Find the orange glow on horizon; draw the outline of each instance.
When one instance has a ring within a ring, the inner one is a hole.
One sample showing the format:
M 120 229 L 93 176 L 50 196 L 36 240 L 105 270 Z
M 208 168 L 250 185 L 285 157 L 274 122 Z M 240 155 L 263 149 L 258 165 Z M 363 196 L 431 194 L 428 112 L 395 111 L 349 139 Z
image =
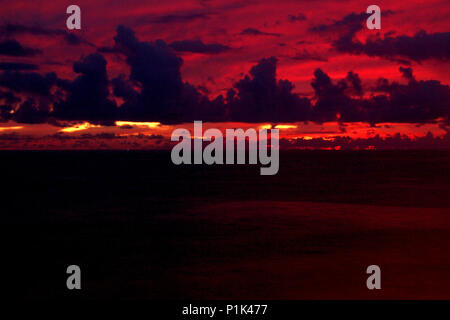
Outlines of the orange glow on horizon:
M 203 134 L 193 133 L 193 123 L 169 124 L 162 124 L 155 122 L 141 122 L 117 121 L 116 125 L 106 126 L 93 124 L 86 121 L 77 123 L 69 122 L 68 127 L 61 128 L 47 123 L 33 124 L 25 124 L 14 122 L 4 123 L 0 128 L 0 135 L 16 134 L 18 139 L 9 139 L 5 137 L 0 143 L 0 149 L 96 149 L 100 148 L 121 149 L 168 149 L 172 145 L 170 139 L 173 130 L 180 128 L 186 128 L 190 130 L 189 138 L 209 141 Z M 311 146 L 315 145 L 315 139 L 326 141 L 330 144 L 342 137 L 351 140 L 362 139 L 361 144 L 364 139 L 376 138 L 385 140 L 397 136 L 401 139 L 409 139 L 413 141 L 431 135 L 436 138 L 445 138 L 447 133 L 441 123 L 429 123 L 425 124 L 409 123 L 379 123 L 375 125 L 359 122 L 350 123 L 328 122 L 320 123 L 306 122 L 298 122 L 285 124 L 226 122 L 219 123 L 206 121 L 203 125 L 203 133 L 208 129 L 217 128 L 226 140 L 226 129 L 240 129 L 246 130 L 250 128 L 261 129 L 284 128 L 280 130 L 279 138 L 295 144 L 297 138 L 306 141 L 310 141 Z M 73 139 L 58 139 L 57 133 L 64 133 L 73 137 Z M 322 149 L 318 146 L 310 148 Z M 347 148 L 341 144 L 341 148 Z M 367 147 L 362 145 L 361 149 Z M 83 133 L 93 133 L 87 135 Z
M 146 127 L 150 129 L 152 129 L 157 127 L 161 125 L 161 123 L 159 122 L 141 122 L 123 121 L 116 121 L 115 124 L 120 127 L 121 126 L 127 126 Z
M 82 124 L 78 124 L 74 126 L 61 129 L 60 132 L 64 132 L 69 133 L 79 131 L 86 130 L 90 128 L 103 127 L 100 125 L 95 125 L 88 123 L 90 122 L 85 122 Z
M 23 126 L 13 126 L 11 127 L 0 127 L 0 132 L 8 130 L 18 130 L 23 129 Z
M 293 125 L 279 124 L 281 125 L 277 125 L 276 124 L 275 129 L 296 129 L 297 127 L 297 125 Z

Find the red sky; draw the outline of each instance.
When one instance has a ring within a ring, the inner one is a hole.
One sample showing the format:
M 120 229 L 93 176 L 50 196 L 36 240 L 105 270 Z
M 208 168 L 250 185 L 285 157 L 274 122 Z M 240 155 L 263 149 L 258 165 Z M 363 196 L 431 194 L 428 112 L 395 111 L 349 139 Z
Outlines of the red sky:
M 69 31 L 84 41 L 80 44 L 68 45 L 63 36 L 22 32 L 2 35 L 3 39 L 14 39 L 23 46 L 40 50 L 40 54 L 24 56 L 0 55 L 0 62 L 36 64 L 38 73 L 56 72 L 59 78 L 72 80 L 77 76 L 72 67 L 75 62 L 102 48 L 113 48 L 116 28 L 120 24 L 132 29 L 139 40 L 151 42 L 162 38 L 168 45 L 176 41 L 199 40 L 204 44 L 220 44 L 224 50 L 218 53 L 176 52 L 183 60 L 181 71 L 183 81 L 188 82 L 211 99 L 224 95 L 262 59 L 273 56 L 278 59 L 276 73 L 277 79 L 288 79 L 295 87 L 292 92 L 315 101 L 315 93 L 311 84 L 316 69 L 320 68 L 334 81 L 344 78 L 350 70 L 359 75 L 364 89 L 374 87 L 380 77 L 403 84 L 408 83 L 399 71 L 399 66 L 412 68 L 415 80 L 437 80 L 444 86 L 449 86 L 450 56 L 425 58 L 417 61 L 403 57 L 347 53 L 336 49 L 333 43 L 342 35 L 344 26 L 338 23 L 350 14 L 364 12 L 370 3 L 362 1 L 239 1 L 205 0 L 194 1 L 172 0 L 168 1 L 108 0 L 88 1 L 80 0 L 75 3 L 80 6 L 82 14 L 82 30 Z M 79 125 L 84 122 L 64 122 L 65 127 L 78 126 L 80 130 L 68 130 L 48 123 L 30 124 L 10 120 L 0 123 L 0 149 L 118 148 L 133 149 L 160 148 L 165 145 L 175 125 L 154 125 L 132 124 L 125 129 L 120 126 Z M 444 1 L 376 1 L 382 12 L 381 30 L 360 29 L 354 37 L 363 42 L 375 36 L 412 37 L 423 29 L 429 34 L 448 33 L 450 29 L 450 2 Z M 302 138 L 309 140 L 316 138 L 332 139 L 337 136 L 350 138 L 389 137 L 400 134 L 406 138 L 424 137 L 429 133 L 438 138 L 448 134 L 448 122 L 438 119 L 432 123 L 378 123 L 374 126 L 360 121 L 341 123 L 334 121 L 321 123 L 293 121 L 291 128 L 281 129 L 281 137 L 288 139 Z M 48 30 L 65 30 L 66 7 L 74 3 L 67 1 L 31 1 L 3 0 L 0 9 L 1 25 L 18 25 Z M 130 67 L 121 53 L 100 51 L 107 61 L 108 80 L 123 74 L 129 75 Z M 252 124 L 212 123 L 208 127 L 259 127 L 270 122 Z M 319 26 L 332 26 L 325 31 L 313 31 Z M 399 63 L 400 59 L 409 60 L 409 65 Z M 25 99 L 25 93 L 15 92 L 20 98 Z M 192 123 L 178 125 L 190 128 Z M 114 97 L 119 106 L 122 100 Z

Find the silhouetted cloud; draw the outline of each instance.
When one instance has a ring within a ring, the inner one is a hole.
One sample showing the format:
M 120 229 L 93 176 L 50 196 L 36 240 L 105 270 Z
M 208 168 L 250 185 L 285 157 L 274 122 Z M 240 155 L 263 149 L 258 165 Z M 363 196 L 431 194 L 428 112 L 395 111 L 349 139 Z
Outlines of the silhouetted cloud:
M 320 61 L 325 62 L 329 60 L 316 52 L 309 52 L 308 50 L 304 49 L 304 50 L 297 52 L 293 57 L 292 55 L 291 59 L 299 61 Z
M 250 75 L 235 83 L 234 88 L 229 91 L 227 95 L 227 100 L 231 118 L 234 121 L 258 122 L 263 121 L 300 121 L 310 119 L 311 106 L 309 100 L 305 98 L 301 98 L 292 92 L 294 86 L 289 80 L 276 80 L 276 66 L 278 60 L 274 57 L 263 59 L 255 66 L 251 68 Z
M 334 34 L 339 37 L 332 42 L 332 46 L 339 52 L 383 58 L 399 62 L 403 64 L 408 64 L 408 59 L 414 61 L 419 62 L 429 59 L 448 60 L 450 57 L 450 32 L 444 32 L 428 33 L 425 31 L 421 31 L 412 36 L 404 35 L 394 36 L 392 32 L 385 33 L 383 38 L 378 35 L 369 38 L 363 43 L 355 38 L 358 31 L 365 27 L 365 21 L 369 15 L 365 13 L 352 13 L 339 20 L 337 20 L 332 23 L 319 25 L 311 27 L 310 31 L 319 33 Z M 392 10 L 383 11 L 383 17 L 394 14 Z
M 338 120 L 343 117 L 351 121 L 357 121 L 358 113 L 356 102 L 347 95 L 346 92 L 348 85 L 347 81 L 341 80 L 336 83 L 334 83 L 328 75 L 320 69 L 317 69 L 314 73 L 314 78 L 311 84 L 315 92 L 316 98 L 317 100 L 314 106 L 312 118 L 317 121 L 333 121 Z
M 2 100 L 6 103 L 9 104 L 13 104 L 20 101 L 20 98 L 16 97 L 12 92 L 8 91 L 6 91 L 0 90 L 0 100 Z
M 357 74 L 352 71 L 349 71 L 347 75 L 346 80 L 349 81 L 354 90 L 355 94 L 360 95 L 364 94 L 363 93 L 362 82 L 358 74 Z
M 296 22 L 305 21 L 307 19 L 305 15 L 301 13 L 296 14 L 298 15 L 290 15 L 288 16 L 288 20 L 291 22 Z
M 339 20 L 335 20 L 335 21 L 329 24 L 322 24 L 313 26 L 308 29 L 312 32 L 321 33 L 346 34 L 351 34 L 352 36 L 358 31 L 362 29 L 365 20 L 369 15 L 363 12 L 358 14 L 356 13 L 351 13 Z
M 371 38 L 367 39 L 365 43 L 354 39 L 350 34 L 343 36 L 332 44 L 338 51 L 353 54 L 364 54 L 370 56 L 375 56 L 388 59 L 405 58 L 418 62 L 429 59 L 450 60 L 450 32 L 428 33 L 425 31 L 421 31 L 412 36 L 402 35 L 394 37 L 390 36 Z
M 364 107 L 369 110 L 370 121 L 379 122 L 387 121 L 398 122 L 416 122 L 420 123 L 442 118 L 448 123 L 450 119 L 450 87 L 435 80 L 424 80 L 416 81 L 412 75 L 412 70 L 400 69 L 409 79 L 408 84 L 401 84 L 394 81 L 390 83 L 387 79 L 379 79 L 375 90 L 386 94 L 382 96 L 374 96 Z
M 216 43 L 206 44 L 199 40 L 182 40 L 180 41 L 175 41 L 169 44 L 170 47 L 176 51 L 183 52 L 187 52 L 207 54 L 216 54 L 224 52 L 232 49 L 228 46 Z
M 408 80 L 414 80 L 414 78 L 412 68 L 408 67 L 408 68 L 403 67 L 399 67 L 399 71 L 401 72 L 403 77 Z
M 208 14 L 204 13 L 189 13 L 185 14 L 173 14 L 165 15 L 157 17 L 151 19 L 150 22 L 155 23 L 163 23 L 161 24 L 170 23 L 184 23 L 200 19 L 206 19 L 208 18 Z
M 42 52 L 41 50 L 22 46 L 19 42 L 13 39 L 9 39 L 11 40 L 5 40 L 0 42 L 0 55 L 3 55 L 15 57 L 29 57 L 34 56 Z
M 242 35 L 259 36 L 273 36 L 278 37 L 281 35 L 277 33 L 272 33 L 264 32 L 254 28 L 246 28 L 248 29 L 244 29 L 240 34 Z
M 1 62 L 0 65 L 0 70 L 35 70 L 39 69 L 38 65 L 34 64 L 26 63 L 6 62 Z
M 0 104 L 2 120 L 9 119 L 27 123 L 48 121 L 87 121 L 109 125 L 118 120 L 141 121 L 157 121 L 165 123 L 179 123 L 197 120 L 209 121 L 284 122 L 312 121 L 366 122 L 373 124 L 384 122 L 405 122 L 424 123 L 438 120 L 449 124 L 450 116 L 450 87 L 435 80 L 419 80 L 414 77 L 412 68 L 399 67 L 403 78 L 401 83 L 381 78 L 372 86 L 364 85 L 357 73 L 350 71 L 343 79 L 333 79 L 321 69 L 315 70 L 311 84 L 315 95 L 308 98 L 294 92 L 293 82 L 277 78 L 277 57 L 263 58 L 228 90 L 225 97 L 220 95 L 213 100 L 207 97 L 208 91 L 182 80 L 181 68 L 184 60 L 174 52 L 174 47 L 181 46 L 194 52 L 217 52 L 218 48 L 202 43 L 185 41 L 175 42 L 169 45 L 160 39 L 153 42 L 140 41 L 132 29 L 119 25 L 114 40 L 114 46 L 108 49 L 123 56 L 130 71 L 128 75 L 121 74 L 113 79 L 108 79 L 107 60 L 99 53 L 91 54 L 74 63 L 73 70 L 78 75 L 74 80 L 61 79 L 54 73 L 43 74 L 25 70 L 35 66 L 27 63 L 6 62 L 0 63 L 0 69 L 5 69 L 0 75 Z M 305 50 L 293 59 L 322 59 Z M 358 19 L 351 15 L 346 21 L 350 25 Z M 121 106 L 116 105 L 116 101 L 121 101 Z
M 49 73 L 42 75 L 36 72 L 3 71 L 0 75 L 0 87 L 4 87 L 12 90 L 17 92 L 21 92 L 41 95 L 42 96 L 49 96 L 51 87 L 56 83 L 57 79 L 56 73 Z
M 0 35 L 4 35 L 9 36 L 19 34 L 28 34 L 38 36 L 46 36 L 50 37 L 57 36 L 61 36 L 68 44 L 73 45 L 77 45 L 85 43 L 92 46 L 92 44 L 84 40 L 77 35 L 66 30 L 60 29 L 50 29 L 37 25 L 29 26 L 18 24 L 5 24 L 0 27 Z
M 317 100 L 313 109 L 313 119 L 317 121 L 338 121 L 349 122 L 360 121 L 372 123 L 387 122 L 404 122 L 423 123 L 432 121 L 440 118 L 447 122 L 450 118 L 450 87 L 435 80 L 417 81 L 412 78 L 412 69 L 408 84 L 401 84 L 397 82 L 390 82 L 386 79 L 379 79 L 376 86 L 371 93 L 371 97 L 352 97 L 352 91 L 359 96 L 363 94 L 361 82 L 356 74 L 349 72 L 346 78 L 334 83 L 326 73 L 319 69 L 315 73 L 315 78 L 312 83 Z M 402 73 L 407 72 L 402 67 Z
M 21 101 L 21 99 L 15 96 L 12 92 L 0 90 L 0 122 L 4 122 L 10 120 L 14 111 L 14 105 Z
M 107 62 L 103 56 L 97 52 L 89 55 L 80 61 L 74 63 L 73 68 L 74 72 L 80 74 L 77 78 L 72 81 L 59 82 L 68 92 L 68 96 L 66 100 L 56 103 L 53 115 L 60 119 L 67 120 L 87 120 L 95 122 L 107 123 L 117 119 L 117 108 L 115 102 L 109 99 L 108 80 L 106 69 Z
M 223 110 L 220 99 L 211 102 L 191 85 L 182 81 L 180 69 L 183 62 L 164 41 L 158 40 L 152 43 L 139 41 L 132 30 L 120 25 L 117 29 L 117 34 L 114 38 L 117 48 L 125 54 L 127 62 L 131 70 L 128 81 L 139 84 L 142 90 L 138 93 L 130 86 L 124 84 L 124 80 L 115 80 L 114 91 L 126 101 L 120 108 L 120 117 L 127 120 L 138 119 L 154 120 L 171 122 L 186 121 L 197 119 L 213 120 L 221 118 Z
M 17 122 L 22 123 L 34 124 L 38 123 L 42 123 L 47 121 L 49 110 L 45 106 L 37 104 L 33 98 L 29 98 L 24 101 L 14 113 L 12 119 Z

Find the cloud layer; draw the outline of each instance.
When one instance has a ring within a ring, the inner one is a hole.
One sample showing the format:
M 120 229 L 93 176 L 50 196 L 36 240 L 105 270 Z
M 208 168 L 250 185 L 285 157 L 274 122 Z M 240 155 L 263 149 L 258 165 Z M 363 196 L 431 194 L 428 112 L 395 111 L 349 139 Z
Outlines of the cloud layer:
M 305 121 L 324 122 L 329 121 L 378 123 L 383 122 L 409 122 L 422 123 L 440 120 L 448 123 L 450 116 L 450 87 L 435 80 L 416 80 L 412 69 L 400 67 L 399 72 L 404 78 L 403 82 L 391 81 L 381 78 L 373 85 L 364 84 L 357 73 L 349 71 L 344 78 L 334 80 L 320 68 L 316 69 L 310 84 L 314 95 L 305 96 L 294 92 L 294 85 L 290 80 L 277 78 L 278 59 L 274 57 L 263 58 L 252 66 L 246 75 L 236 81 L 226 94 L 211 98 L 182 78 L 181 69 L 183 61 L 176 51 L 209 54 L 218 54 L 231 48 L 218 44 L 206 44 L 199 40 L 188 40 L 176 41 L 169 44 L 162 40 L 151 42 L 139 40 L 132 29 L 119 25 L 114 36 L 114 47 L 85 56 L 73 64 L 73 70 L 78 76 L 72 80 L 62 79 L 54 72 L 44 74 L 28 71 L 36 69 L 33 64 L 21 63 L 1 63 L 0 68 L 4 70 L 0 75 L 2 121 L 13 120 L 18 122 L 33 123 L 58 120 L 87 121 L 95 123 L 112 124 L 117 120 L 142 121 L 157 121 L 165 123 L 181 123 L 196 120 L 213 121 L 268 122 L 272 123 Z M 403 45 L 395 46 L 393 42 L 404 43 L 405 48 L 411 46 L 410 40 L 416 44 L 431 42 L 436 47 L 438 42 L 445 43 L 448 35 L 420 33 L 409 40 L 400 37 L 369 40 L 363 45 L 352 38 L 359 29 L 362 15 L 353 14 L 329 25 L 320 25 L 313 28 L 317 33 L 341 28 L 344 32 L 334 44 L 339 51 L 347 45 L 354 49 L 344 49 L 356 53 L 371 50 L 378 55 L 395 56 L 406 56 L 407 52 L 400 49 Z M 123 73 L 112 79 L 108 79 L 108 63 L 104 55 L 111 52 L 123 58 L 129 70 L 127 74 Z M 423 54 L 412 50 L 407 58 L 421 60 L 431 56 L 446 59 L 443 47 Z M 25 48 L 20 46 L 10 52 L 20 53 Z M 392 53 L 379 49 L 386 46 Z M 18 29 L 22 32 L 32 32 L 27 29 Z M 245 34 L 260 35 L 252 31 Z M 345 41 L 347 35 L 353 35 Z

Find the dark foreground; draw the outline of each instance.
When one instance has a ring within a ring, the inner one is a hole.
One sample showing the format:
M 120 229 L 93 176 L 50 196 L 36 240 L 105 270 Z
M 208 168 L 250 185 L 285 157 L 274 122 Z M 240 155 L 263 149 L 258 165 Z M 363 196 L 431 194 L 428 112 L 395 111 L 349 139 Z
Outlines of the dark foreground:
M 75 296 L 80 298 L 261 299 L 450 299 L 450 293 L 450 165 L 450 152 L 373 152 L 289 152 L 280 154 L 280 170 L 277 176 L 259 176 L 259 166 L 174 166 L 167 152 L 0 152 L 3 190 L 1 198 L 3 290 L 11 296 L 42 298 Z M 66 267 L 72 264 L 80 265 L 82 272 L 82 291 L 74 292 L 66 289 Z M 370 291 L 366 288 L 366 267 L 372 264 L 380 265 L 382 272 L 382 290 Z

